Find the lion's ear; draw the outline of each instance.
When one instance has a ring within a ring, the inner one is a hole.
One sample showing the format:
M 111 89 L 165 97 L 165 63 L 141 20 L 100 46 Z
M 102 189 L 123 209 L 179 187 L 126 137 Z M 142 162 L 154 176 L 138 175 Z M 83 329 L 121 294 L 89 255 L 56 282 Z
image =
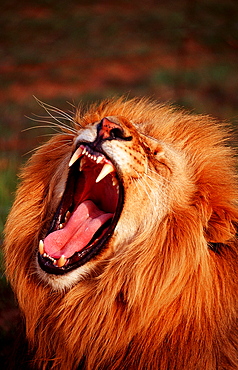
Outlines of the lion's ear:
M 234 209 L 228 209 L 220 208 L 222 209 L 214 209 L 211 215 L 207 225 L 206 232 L 206 238 L 209 243 L 220 243 L 224 244 L 234 239 L 236 235 L 237 231 L 237 227 L 238 223 L 237 216 L 233 210 Z

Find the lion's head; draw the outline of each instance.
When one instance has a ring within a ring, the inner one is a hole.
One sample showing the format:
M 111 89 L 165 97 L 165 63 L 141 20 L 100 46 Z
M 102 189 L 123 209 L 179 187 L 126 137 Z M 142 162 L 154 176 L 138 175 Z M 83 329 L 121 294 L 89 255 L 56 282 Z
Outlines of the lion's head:
M 78 111 L 70 127 L 61 124 L 62 133 L 56 135 L 33 155 L 23 173 L 23 180 L 6 226 L 6 262 L 8 275 L 16 292 L 21 307 L 26 317 L 27 335 L 37 350 L 36 357 L 41 364 L 51 358 L 57 369 L 72 369 L 81 361 L 87 369 L 111 368 L 164 369 L 214 369 L 218 360 L 214 358 L 213 344 L 229 338 L 235 315 L 236 263 L 236 226 L 238 215 L 236 203 L 237 194 L 233 152 L 226 143 L 226 128 L 209 117 L 192 115 L 144 100 L 119 100 L 107 101 L 84 112 Z M 199 351 L 204 350 L 204 359 L 199 358 L 198 353 L 192 357 L 191 349 L 197 340 Z M 222 362 L 228 355 L 216 349 L 217 356 Z M 223 319 L 223 333 L 218 340 L 218 327 Z M 180 356 L 187 345 L 187 351 L 182 364 Z M 173 354 L 166 357 L 166 342 Z M 215 309 L 217 324 L 211 323 Z M 66 338 L 70 342 L 60 354 L 65 342 Z M 178 333 L 183 333 L 179 341 Z

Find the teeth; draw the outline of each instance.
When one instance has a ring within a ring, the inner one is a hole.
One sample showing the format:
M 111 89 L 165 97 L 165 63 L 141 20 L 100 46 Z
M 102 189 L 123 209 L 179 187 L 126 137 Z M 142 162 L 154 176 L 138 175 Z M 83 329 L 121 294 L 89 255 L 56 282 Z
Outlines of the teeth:
M 44 253 L 44 243 L 41 239 L 39 242 L 39 252 L 42 256 Z
M 96 160 L 96 162 L 97 164 L 101 162 L 103 159 L 103 157 L 102 156 L 98 156 Z
M 60 267 L 64 266 L 67 260 L 67 258 L 63 255 L 58 259 L 57 264 L 57 266 Z
M 103 178 L 107 176 L 109 173 L 114 172 L 114 168 L 111 164 L 107 163 L 105 163 L 103 167 L 96 180 L 96 183 L 100 182 Z
M 68 210 L 65 216 L 65 224 L 67 222 L 70 217 L 71 214 Z
M 52 261 L 54 265 L 55 265 L 57 261 L 52 257 L 47 254 L 48 253 L 43 253 L 43 257 L 46 258 L 47 258 Z
M 112 178 L 112 185 L 114 186 L 118 185 L 118 181 L 116 177 L 114 175 Z
M 80 160 L 79 171 L 82 171 L 84 165 L 86 161 L 85 157 L 84 157 Z
M 62 229 L 64 226 L 65 225 L 61 223 L 59 226 L 59 229 Z
M 69 163 L 69 167 L 71 167 L 74 162 L 75 164 L 75 162 L 83 153 L 84 148 L 83 150 L 80 146 L 74 153 L 71 158 Z
M 86 160 L 85 156 L 96 162 L 98 164 L 102 162 L 103 161 L 105 162 L 105 157 L 100 155 L 97 156 L 89 152 L 86 147 L 84 147 L 80 146 L 74 153 L 71 158 L 69 163 L 69 167 L 70 167 L 76 162 L 78 158 L 84 156 L 80 161 L 79 167 L 79 171 L 82 171 Z M 115 171 L 113 165 L 109 163 L 105 163 L 101 170 L 96 180 L 96 183 L 100 182 L 100 181 L 110 173 Z M 112 182 L 113 186 L 117 186 L 118 182 L 115 176 L 112 177 Z M 60 228 L 63 228 L 64 225 L 60 224 Z M 66 214 L 66 217 L 65 221 L 67 221 L 68 216 Z

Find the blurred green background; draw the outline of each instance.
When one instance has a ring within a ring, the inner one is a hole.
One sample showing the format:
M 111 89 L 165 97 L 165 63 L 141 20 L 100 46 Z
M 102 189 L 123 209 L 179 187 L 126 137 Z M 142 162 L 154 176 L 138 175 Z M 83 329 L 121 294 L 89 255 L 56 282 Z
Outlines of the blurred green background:
M 17 182 L 16 173 L 29 156 L 28 152 L 45 140 L 45 135 L 48 131 L 39 128 L 28 132 L 24 129 L 37 125 L 26 117 L 35 114 L 46 114 L 32 96 L 58 107 L 68 112 L 72 110 L 71 104 L 76 105 L 80 102 L 89 102 L 117 95 L 125 94 L 129 97 L 138 96 L 150 96 L 163 102 L 171 102 L 199 113 L 207 113 L 229 121 L 236 127 L 238 110 L 238 2 L 230 0 L 168 0 L 164 1 L 143 0 L 119 1 L 71 0 L 66 1 L 58 0 L 26 1 L 2 0 L 0 19 L 0 142 L 0 217 L 1 245 L 3 241 L 2 230 L 12 202 Z M 6 354 L 6 348 L 10 347 L 18 315 L 10 289 L 3 275 L 2 255 L 1 254 L 0 307 L 0 361 Z

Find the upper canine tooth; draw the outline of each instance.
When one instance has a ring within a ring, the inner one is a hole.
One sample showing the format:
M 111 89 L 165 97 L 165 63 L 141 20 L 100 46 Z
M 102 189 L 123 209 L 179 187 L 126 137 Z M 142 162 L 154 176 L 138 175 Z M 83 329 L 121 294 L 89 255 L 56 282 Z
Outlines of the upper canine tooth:
M 71 158 L 69 163 L 69 167 L 71 167 L 74 162 L 82 155 L 83 150 L 80 146 L 74 153 Z
M 39 243 L 39 252 L 42 256 L 44 253 L 44 244 L 43 240 L 40 240 Z
M 107 163 L 105 163 L 103 167 L 96 180 L 96 183 L 100 182 L 103 178 L 107 176 L 109 173 L 114 172 L 114 168 L 111 164 Z

